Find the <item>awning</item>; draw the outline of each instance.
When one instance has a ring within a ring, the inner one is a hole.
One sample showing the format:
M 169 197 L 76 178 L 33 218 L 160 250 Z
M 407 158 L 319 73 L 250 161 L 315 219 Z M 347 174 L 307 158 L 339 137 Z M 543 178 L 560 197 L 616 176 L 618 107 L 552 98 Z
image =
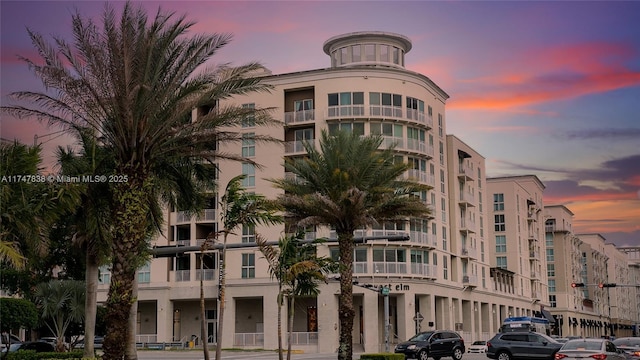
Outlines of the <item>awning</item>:
M 541 311 L 544 317 L 548 320 L 549 320 L 550 324 L 555 324 L 556 322 L 556 320 L 550 312 L 544 309 L 541 309 Z

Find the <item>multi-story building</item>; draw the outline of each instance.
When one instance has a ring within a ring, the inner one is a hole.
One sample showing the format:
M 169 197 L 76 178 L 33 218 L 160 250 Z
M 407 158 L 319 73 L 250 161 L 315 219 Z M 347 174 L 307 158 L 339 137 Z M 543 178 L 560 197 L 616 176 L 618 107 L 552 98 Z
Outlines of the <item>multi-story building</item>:
M 260 144 L 249 141 L 222 150 L 250 157 L 263 166 L 258 168 L 249 163 L 219 162 L 219 188 L 223 189 L 230 179 L 239 174 L 247 175 L 242 185 L 247 189 L 274 199 L 278 192 L 267 179 L 287 177 L 282 164 L 284 158 L 305 156 L 304 141 L 316 144 L 322 130 L 345 129 L 361 135 L 378 134 L 384 138 L 383 146 L 396 145 L 397 157 L 412 165 L 406 176 L 433 187 L 420 195 L 432 210 L 431 216 L 402 223 L 384 224 L 360 231 L 355 235 L 382 237 L 409 234 L 409 241 L 372 240 L 355 247 L 353 280 L 372 285 L 389 287 L 389 317 L 391 342 L 407 339 L 420 329 L 451 329 L 459 331 L 467 341 L 487 339 L 497 332 L 505 316 L 534 315 L 547 300 L 546 262 L 540 251 L 543 232 L 541 213 L 543 186 L 536 177 L 521 177 L 518 181 L 486 180 L 483 157 L 460 140 L 446 134 L 445 107 L 448 94 L 426 76 L 406 69 L 403 61 L 413 44 L 403 35 L 380 32 L 357 32 L 334 37 L 325 42 L 323 49 L 331 60 L 329 68 L 274 75 L 265 72 L 264 81 L 272 86 L 272 91 L 238 97 L 228 100 L 247 107 L 274 108 L 273 116 L 282 120 L 282 127 L 255 127 L 249 118 L 240 131 L 283 139 L 286 145 Z M 155 258 L 138 272 L 138 342 L 192 341 L 215 343 L 218 314 L 218 255 L 215 250 L 203 254 L 189 253 L 173 258 Z M 256 247 L 235 247 L 227 251 L 225 321 L 221 347 L 277 348 L 277 285 L 270 277 L 267 264 Z M 319 297 L 296 301 L 292 347 L 310 352 L 332 352 L 338 347 L 338 281 L 321 286 Z M 200 217 L 191 218 L 179 209 L 167 209 L 165 233 L 152 241 L 156 245 L 198 245 L 219 226 L 218 194 L 212 194 L 210 204 Z M 353 338 L 356 351 L 379 351 L 384 343 L 384 302 L 379 293 L 355 286 L 354 291 L 355 318 Z M 229 244 L 253 244 L 257 233 L 270 240 L 276 240 L 283 232 L 283 226 L 257 227 L 244 226 L 228 239 Z M 200 339 L 199 283 L 204 281 L 206 338 Z M 319 227 L 307 230 L 307 237 L 336 238 L 330 229 Z M 338 244 L 328 242 L 317 249 L 320 255 L 335 256 Z M 101 300 L 105 300 L 109 275 L 108 268 L 101 271 Z M 212 107 L 194 110 L 194 122 L 202 112 L 211 111 Z

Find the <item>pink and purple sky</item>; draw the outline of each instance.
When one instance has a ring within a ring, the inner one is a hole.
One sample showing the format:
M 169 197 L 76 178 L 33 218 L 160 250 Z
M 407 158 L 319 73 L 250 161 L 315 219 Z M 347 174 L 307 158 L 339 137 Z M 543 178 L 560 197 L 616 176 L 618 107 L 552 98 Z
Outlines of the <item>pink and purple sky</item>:
M 275 74 L 329 67 L 331 59 L 321 51 L 324 41 L 333 36 L 349 32 L 373 30 L 399 33 L 412 39 L 413 47 L 406 57 L 406 68 L 427 75 L 450 95 L 447 105 L 447 133 L 456 135 L 485 157 L 488 176 L 536 174 L 546 185 L 545 205 L 562 204 L 574 212 L 574 233 L 599 233 L 617 246 L 640 246 L 640 27 L 638 21 L 640 2 L 607 1 L 460 1 L 234 1 L 141 1 L 142 5 L 154 15 L 158 8 L 177 12 L 198 23 L 193 32 L 225 32 L 234 34 L 234 40 L 214 58 L 214 62 L 240 64 L 257 59 Z M 70 38 L 70 17 L 76 9 L 85 16 L 99 20 L 104 1 L 2 1 L 0 5 L 0 101 L 6 105 L 9 92 L 24 90 L 42 90 L 41 86 L 16 55 L 30 56 L 35 54 L 26 32 L 27 27 L 46 36 L 55 35 Z M 53 161 L 53 148 L 71 143 L 69 139 L 34 121 L 18 120 L 3 116 L 0 128 L 0 137 L 33 143 L 35 134 L 45 148 L 45 161 Z M 111 1 L 117 8 L 123 3 Z

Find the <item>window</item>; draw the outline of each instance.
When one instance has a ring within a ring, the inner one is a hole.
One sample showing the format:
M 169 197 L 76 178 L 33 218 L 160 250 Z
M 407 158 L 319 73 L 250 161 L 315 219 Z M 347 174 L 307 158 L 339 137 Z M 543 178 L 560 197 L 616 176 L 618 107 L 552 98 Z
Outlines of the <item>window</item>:
M 313 110 L 314 108 L 313 103 L 313 99 L 305 99 L 303 100 L 298 100 L 294 101 L 294 121 L 298 122 L 305 121 L 314 120 L 314 114 Z
M 328 117 L 349 116 L 360 116 L 364 115 L 364 92 L 342 92 L 340 93 L 332 93 L 328 94 Z
M 440 170 L 440 189 L 442 194 L 446 193 L 446 189 L 445 174 L 444 170 Z
M 242 166 L 242 174 L 246 175 L 242 182 L 243 187 L 255 187 L 255 168 L 254 164 L 247 163 L 243 163 Z
M 483 266 L 481 269 L 482 283 L 482 287 L 485 288 L 486 288 L 486 278 L 485 269 Z
M 556 295 L 549 295 L 549 302 L 551 307 L 557 307 L 557 300 Z
M 255 278 L 255 254 L 251 253 L 244 253 L 246 254 L 242 254 L 242 266 L 241 270 L 242 274 L 242 278 Z
M 255 125 L 255 118 L 253 114 L 254 113 L 245 116 L 242 121 L 242 126 L 243 128 L 250 127 L 254 127 Z M 242 108 L 245 109 L 255 109 L 255 103 L 250 103 L 246 104 L 242 104 Z
M 411 250 L 410 260 L 412 264 L 429 264 L 429 253 L 428 251 L 416 250 Z
M 138 283 L 150 283 L 150 263 L 146 263 L 146 264 L 139 269 L 138 269 L 137 273 L 138 279 Z
M 500 268 L 507 268 L 507 257 L 505 256 L 498 256 L 500 257 L 496 257 L 496 266 Z
M 385 93 L 371 92 L 369 101 L 370 107 L 370 114 L 373 116 L 402 117 L 402 96 L 398 94 Z
M 444 144 L 441 140 L 439 143 L 439 157 L 440 165 L 443 165 L 444 167 Z
M 546 249 L 546 256 L 547 262 L 553 262 L 554 260 L 554 250 L 552 249 Z
M 361 60 L 361 52 L 360 54 L 361 49 L 361 45 L 354 45 L 351 47 L 352 51 L 352 62 L 360 62 Z
M 364 45 L 365 59 L 367 61 L 375 61 L 375 45 L 373 44 L 366 44 Z
M 407 118 L 415 120 L 420 120 L 424 121 L 424 101 L 414 98 L 410 97 L 406 97 Z
M 507 251 L 506 240 L 506 236 L 504 235 L 496 235 L 495 239 L 496 241 L 496 253 L 504 253 Z
M 380 59 L 378 59 L 382 62 L 389 62 L 389 46 L 387 45 L 381 45 L 379 46 L 380 54 Z
M 548 282 L 548 291 L 551 292 L 556 292 L 556 280 L 554 279 L 549 279 Z
M 446 223 L 447 222 L 446 207 L 446 200 L 445 198 L 441 198 L 441 211 L 442 209 L 441 218 L 442 222 Z
M 555 277 L 555 264 L 547 264 L 547 276 L 550 277 Z
M 378 248 L 373 248 L 373 262 L 406 262 L 405 255 L 405 249 L 400 249 Z
M 494 205 L 494 211 L 504 211 L 504 194 L 500 193 L 498 193 L 493 195 L 494 201 L 493 199 Z
M 344 47 L 340 49 L 340 64 L 346 64 L 348 61 L 348 54 L 347 50 L 349 50 L 345 47 Z
M 389 122 L 371 122 L 370 125 L 370 130 L 371 134 L 387 136 L 391 137 L 395 137 L 401 139 L 403 138 L 403 129 L 402 125 Z
M 99 274 L 98 283 L 101 284 L 110 284 L 110 280 L 111 274 L 109 267 L 106 265 L 104 265 L 99 267 Z
M 401 52 L 399 48 L 395 47 L 393 47 L 392 50 L 392 60 L 394 64 L 402 65 L 401 64 L 401 58 L 400 54 Z
M 445 255 L 442 256 L 443 266 L 443 277 L 445 280 L 448 279 L 448 265 L 447 256 Z
M 254 138 L 255 134 L 253 133 L 247 133 L 242 135 L 242 156 L 245 157 L 254 157 L 255 155 L 255 140 Z
M 447 230 L 446 226 L 442 226 L 442 236 L 443 242 L 442 247 L 444 251 L 447 251 Z
M 444 133 L 443 128 L 443 118 L 442 114 L 438 113 L 438 129 L 439 137 L 442 138 Z
M 336 134 L 339 130 L 357 134 L 363 136 L 364 134 L 364 122 L 341 122 L 339 123 L 332 123 L 328 124 L 329 134 Z
M 494 230 L 497 231 L 505 231 L 505 215 L 501 214 L 499 215 L 494 215 Z
M 242 243 L 255 243 L 256 239 L 255 234 L 255 226 L 253 225 L 247 224 L 243 224 L 242 227 Z

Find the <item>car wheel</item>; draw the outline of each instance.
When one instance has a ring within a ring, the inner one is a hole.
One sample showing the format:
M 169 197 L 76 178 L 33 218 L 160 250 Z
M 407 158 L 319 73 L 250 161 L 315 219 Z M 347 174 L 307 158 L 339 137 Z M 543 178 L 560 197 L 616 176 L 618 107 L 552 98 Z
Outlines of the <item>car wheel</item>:
M 422 350 L 418 353 L 417 358 L 419 360 L 427 360 L 428 358 L 428 354 L 426 350 Z
M 458 360 L 462 359 L 463 355 L 463 353 L 461 349 L 459 348 L 455 348 L 453 351 L 452 359 Z
M 502 351 L 500 352 L 499 352 L 497 356 L 497 360 L 510 360 L 512 359 L 511 355 L 508 352 Z

